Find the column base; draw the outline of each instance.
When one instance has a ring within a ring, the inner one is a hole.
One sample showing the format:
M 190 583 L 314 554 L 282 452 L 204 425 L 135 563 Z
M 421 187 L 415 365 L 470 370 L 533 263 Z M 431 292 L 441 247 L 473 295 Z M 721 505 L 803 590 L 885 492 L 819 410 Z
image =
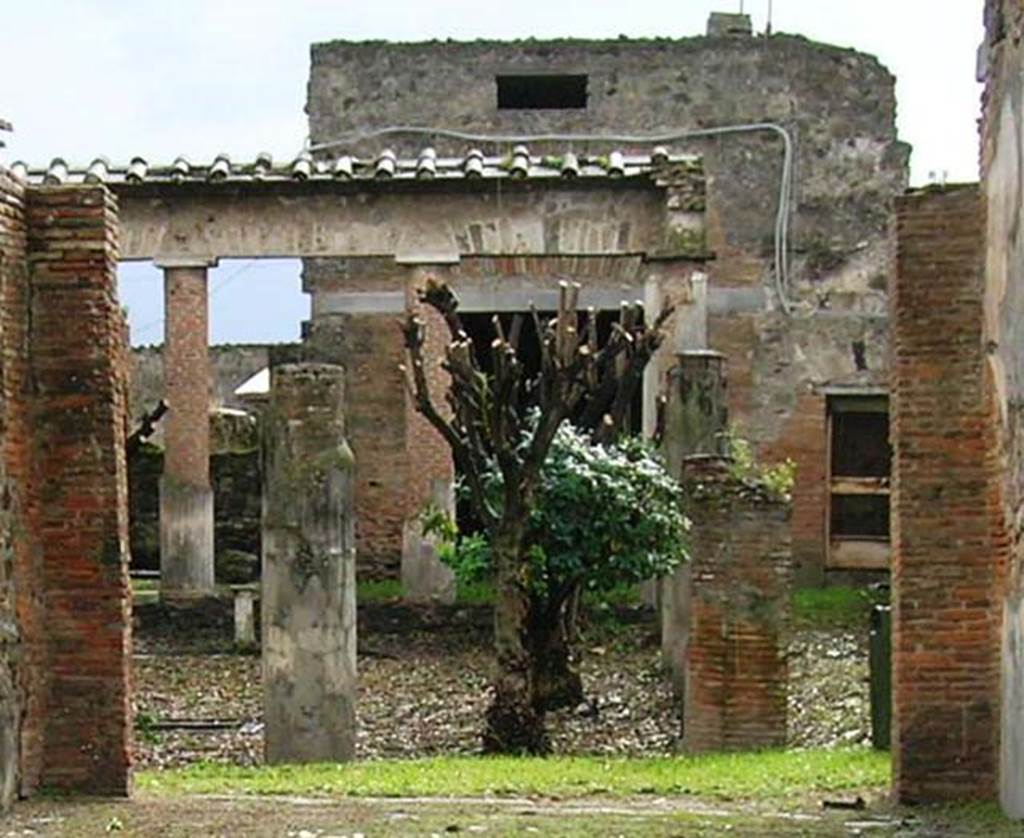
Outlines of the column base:
M 161 576 L 160 591 L 162 599 L 191 599 L 211 595 L 215 592 L 213 494 L 210 488 L 192 486 L 165 475 L 160 479 L 160 518 Z
M 456 582 L 454 572 L 438 557 L 437 537 L 424 535 L 420 514 L 418 514 L 405 520 L 402 535 L 401 580 L 404 600 L 411 603 L 452 605 L 456 598 Z M 449 477 L 431 479 L 429 489 L 431 502 L 454 519 L 455 513 L 455 497 L 454 480 Z
M 419 517 L 406 520 L 403 529 L 403 544 L 401 562 L 401 579 L 403 598 L 406 602 L 428 604 L 454 604 L 456 597 L 456 584 L 454 572 L 438 558 L 435 542 L 423 534 Z

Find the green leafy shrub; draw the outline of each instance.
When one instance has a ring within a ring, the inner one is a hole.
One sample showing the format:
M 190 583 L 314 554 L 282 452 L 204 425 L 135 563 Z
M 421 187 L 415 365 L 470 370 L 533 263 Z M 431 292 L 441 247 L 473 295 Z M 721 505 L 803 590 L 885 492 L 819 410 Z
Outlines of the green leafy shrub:
M 608 591 L 649 578 L 665 575 L 686 559 L 689 522 L 682 510 L 682 489 L 667 473 L 652 446 L 636 438 L 626 438 L 613 445 L 596 444 L 566 421 L 559 429 L 542 472 L 542 478 L 528 520 L 529 582 L 532 593 L 544 599 L 557 598 L 563 590 L 581 583 L 587 591 Z M 437 535 L 443 541 L 438 553 L 463 583 L 487 579 L 490 572 L 490 547 L 484 534 L 459 535 L 447 512 L 431 506 L 423 516 L 424 531 Z M 502 483 L 499 470 L 493 465 L 485 475 L 485 484 L 496 505 L 502 500 Z
M 739 435 L 731 428 L 724 433 L 725 450 L 731 461 L 730 472 L 733 478 L 758 485 L 774 497 L 787 500 L 791 495 L 795 481 L 796 465 L 789 457 L 781 462 L 769 464 L 759 463 L 755 457 L 751 443 Z

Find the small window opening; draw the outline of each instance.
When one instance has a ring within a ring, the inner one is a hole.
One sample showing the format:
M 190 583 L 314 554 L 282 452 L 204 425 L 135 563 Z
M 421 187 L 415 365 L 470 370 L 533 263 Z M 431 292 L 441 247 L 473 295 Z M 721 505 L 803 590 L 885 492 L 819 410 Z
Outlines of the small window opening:
M 888 439 L 889 431 L 888 415 L 884 413 L 838 412 L 833 415 L 832 434 L 832 475 L 847 477 L 889 477 L 891 453 Z
M 829 506 L 827 520 L 830 539 L 829 554 L 831 567 L 862 569 L 883 569 L 888 566 L 890 528 L 889 483 L 892 453 L 889 442 L 888 400 L 883 396 L 835 396 L 828 399 L 829 457 Z
M 497 93 L 497 106 L 499 110 L 512 109 L 585 109 L 587 105 L 587 91 L 588 75 L 496 75 Z
M 872 539 L 888 540 L 890 532 L 889 523 L 889 495 L 841 495 L 837 494 L 832 496 L 830 525 L 833 538 Z

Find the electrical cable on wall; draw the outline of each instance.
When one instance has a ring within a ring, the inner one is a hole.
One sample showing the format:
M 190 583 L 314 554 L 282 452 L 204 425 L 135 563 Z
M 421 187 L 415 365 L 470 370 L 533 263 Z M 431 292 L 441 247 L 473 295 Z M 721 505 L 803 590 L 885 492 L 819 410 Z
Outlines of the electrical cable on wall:
M 662 144 L 688 139 L 697 139 L 743 133 L 771 132 L 783 140 L 783 159 L 774 232 L 774 269 L 775 287 L 782 311 L 787 315 L 792 315 L 792 303 L 788 297 L 788 245 L 791 187 L 793 163 L 793 141 L 787 129 L 775 123 L 762 122 L 721 126 L 702 129 L 673 129 L 663 133 L 641 135 L 635 134 L 478 134 L 447 129 L 418 126 L 392 126 L 364 132 L 354 132 L 330 141 L 306 145 L 309 152 L 325 151 L 385 136 L 400 134 L 424 135 L 475 143 L 524 144 L 558 142 L 613 142 L 631 144 Z

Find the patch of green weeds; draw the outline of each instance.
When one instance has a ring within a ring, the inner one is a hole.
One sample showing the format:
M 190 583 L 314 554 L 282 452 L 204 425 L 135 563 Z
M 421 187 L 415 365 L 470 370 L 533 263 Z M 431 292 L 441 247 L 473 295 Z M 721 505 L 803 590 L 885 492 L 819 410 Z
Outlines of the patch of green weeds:
M 792 597 L 793 615 L 796 623 L 807 628 L 826 629 L 860 629 L 867 630 L 870 612 L 875 605 L 886 603 L 888 598 L 886 593 L 866 588 L 846 586 L 800 589 L 794 592 Z
M 402 587 L 399 579 L 381 579 L 379 580 L 358 580 L 356 588 L 356 596 L 357 604 L 393 602 L 402 598 Z
M 495 591 L 493 583 L 489 580 L 475 581 L 461 581 L 457 581 L 456 597 L 456 604 L 468 606 L 487 605 L 493 605 L 495 598 Z
M 136 733 L 141 741 L 147 744 L 158 744 L 161 740 L 161 736 L 156 727 L 157 717 L 151 713 L 140 711 L 135 714 L 134 724 Z
M 820 793 L 882 788 L 890 782 L 889 754 L 859 748 L 849 749 L 778 751 L 637 759 L 588 757 L 519 758 L 511 757 L 441 757 L 426 759 L 335 764 L 250 767 L 205 763 L 180 769 L 140 772 L 137 778 L 139 787 L 158 794 L 224 794 L 436 797 L 495 795 L 623 796 L 653 794 L 684 794 L 721 799 L 785 799 Z

